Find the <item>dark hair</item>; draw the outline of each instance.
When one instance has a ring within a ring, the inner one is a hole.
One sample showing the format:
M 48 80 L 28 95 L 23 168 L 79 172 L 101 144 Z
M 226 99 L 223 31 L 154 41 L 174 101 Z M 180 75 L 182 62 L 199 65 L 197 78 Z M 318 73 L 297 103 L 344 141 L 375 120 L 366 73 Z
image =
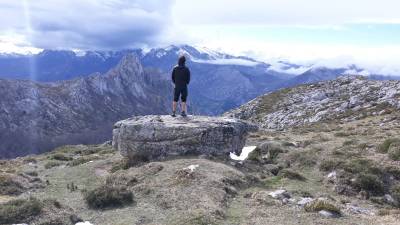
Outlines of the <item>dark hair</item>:
M 184 57 L 183 55 L 179 57 L 178 61 L 178 65 L 185 65 L 186 60 L 185 55 Z

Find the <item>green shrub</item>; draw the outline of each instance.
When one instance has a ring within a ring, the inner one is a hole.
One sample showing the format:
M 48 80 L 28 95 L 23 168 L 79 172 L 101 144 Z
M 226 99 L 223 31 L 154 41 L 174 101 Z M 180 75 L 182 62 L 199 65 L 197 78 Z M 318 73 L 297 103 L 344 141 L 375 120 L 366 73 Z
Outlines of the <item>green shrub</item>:
M 76 166 L 86 163 L 90 161 L 97 160 L 100 158 L 96 156 L 83 156 L 78 158 L 77 158 L 73 160 L 69 163 L 67 164 L 70 166 Z
M 278 176 L 273 176 L 271 177 L 270 177 L 262 181 L 264 186 L 268 188 L 280 187 L 279 186 L 281 185 L 282 181 L 282 177 Z
M 386 174 L 387 173 L 391 175 L 397 179 L 400 180 L 400 168 L 399 168 L 395 166 L 387 166 L 387 168 L 386 166 L 384 170 Z
M 345 132 L 338 132 L 333 135 L 336 137 L 346 137 L 351 135 Z
M 384 192 L 384 186 L 382 182 L 378 176 L 372 174 L 368 174 L 360 173 L 353 184 L 353 186 L 359 189 L 367 191 L 375 195 L 382 195 Z
M 387 153 L 392 143 L 400 142 L 400 139 L 396 138 L 388 138 L 390 139 L 386 139 L 383 143 L 378 146 L 378 152 L 383 153 Z
M 76 152 L 77 146 L 71 145 L 64 145 L 66 146 L 61 146 L 54 149 L 53 152 L 62 153 L 73 153 L 75 150 Z
M 215 216 L 210 215 L 208 214 L 204 214 L 201 212 L 196 212 L 184 215 L 180 215 L 171 219 L 166 223 L 168 224 L 181 225 L 215 225 L 222 224 L 216 220 Z
M 285 178 L 298 180 L 303 181 L 305 180 L 305 177 L 298 173 L 290 169 L 283 169 L 277 174 L 280 176 Z
M 49 159 L 57 160 L 62 161 L 71 161 L 73 158 L 62 153 L 56 153 L 54 154 L 50 156 L 49 155 Z
M 113 173 L 120 170 L 126 170 L 130 168 L 131 166 L 132 168 L 132 166 L 129 160 L 124 158 L 124 159 L 121 160 L 114 163 L 111 169 L 111 173 Z
M 314 166 L 317 162 L 317 155 L 316 153 L 317 149 L 312 149 L 314 150 L 298 151 L 294 151 L 288 154 L 286 159 L 289 164 L 295 164 L 301 167 L 310 167 Z
M 116 162 L 118 163 L 114 163 L 111 168 L 110 171 L 112 173 L 114 173 L 120 170 L 123 170 L 124 168 L 123 163 L 121 162 Z
M 274 162 L 280 153 L 284 152 L 280 144 L 273 142 L 265 142 L 259 145 L 258 145 L 256 149 L 249 154 L 246 160 L 253 161 L 257 161 L 261 162 L 262 161 L 266 161 L 271 163 Z
M 0 224 L 26 223 L 35 216 L 36 216 L 40 214 L 43 208 L 43 204 L 38 200 L 34 198 L 29 198 L 31 199 L 25 199 L 13 200 L 8 202 L 1 205 L 0 206 Z
M 93 154 L 98 153 L 103 150 L 103 148 L 97 147 L 91 147 L 89 148 L 81 151 L 82 156 L 83 155 L 89 155 Z
M 297 159 L 296 161 L 298 162 L 299 166 L 312 167 L 316 165 L 318 160 L 315 153 L 311 151 L 306 151 L 308 152 L 302 152 L 305 154 L 299 154 Z
M 319 169 L 322 171 L 328 172 L 333 170 L 341 166 L 344 162 L 342 160 L 334 159 L 325 159 L 320 162 Z
M 255 161 L 257 162 L 262 161 L 262 153 L 260 149 L 256 148 L 256 149 L 249 153 L 246 159 L 246 160 L 251 161 Z
M 73 151 L 69 150 L 68 152 L 73 152 L 73 154 L 77 155 L 77 154 L 81 155 L 85 155 L 100 154 L 107 154 L 115 151 L 112 147 L 106 146 L 92 145 L 88 145 L 90 146 L 86 146 L 83 148 L 79 148 L 78 146 L 74 146 L 74 147 Z
M 23 185 L 15 179 L 13 179 L 13 177 L 15 175 L 3 174 L 1 175 L 0 176 L 0 195 L 18 195 L 22 193 L 23 193 L 24 189 Z
M 385 197 L 379 196 L 380 197 L 376 196 L 371 196 L 367 199 L 370 201 L 376 204 L 383 205 L 387 203 L 387 201 L 383 198 Z
M 47 162 L 44 166 L 46 169 L 48 169 L 62 165 L 62 164 L 56 161 L 51 161 Z
M 369 145 L 366 143 L 360 143 L 358 146 L 359 149 L 361 150 L 365 150 Z
M 357 140 L 353 139 L 349 140 L 347 140 L 343 142 L 343 146 L 353 145 L 357 143 Z
M 26 163 L 37 163 L 37 160 L 35 158 L 31 157 L 25 157 L 27 158 L 23 159 L 23 162 Z
M 349 172 L 355 174 L 363 173 L 368 174 L 382 175 L 382 171 L 372 160 L 366 159 L 361 159 L 363 158 L 360 159 L 354 159 L 352 160 L 347 162 L 341 166 L 347 172 Z
M 393 160 L 398 161 L 400 160 L 400 142 L 392 142 L 388 150 L 388 154 L 389 158 Z
M 41 222 L 37 225 L 69 225 L 71 224 L 68 220 L 68 222 L 63 220 L 62 218 L 49 218 L 51 219 L 47 219 Z
M 85 200 L 87 204 L 90 208 L 97 209 L 103 209 L 111 207 L 117 207 L 133 203 L 133 195 L 131 191 L 127 190 L 127 188 L 123 186 L 112 186 L 104 185 L 91 191 L 85 193 Z
M 341 213 L 340 209 L 336 206 L 324 200 L 318 200 L 320 199 L 307 203 L 304 207 L 305 211 L 308 212 L 318 212 L 322 210 L 325 210 L 330 212 L 335 213 L 340 215 Z
M 98 153 L 102 155 L 108 154 L 112 154 L 116 152 L 113 148 L 106 148 L 104 149 L 99 152 Z
M 36 171 L 26 171 L 25 174 L 30 176 L 37 177 L 38 176 L 38 172 Z
M 392 215 L 396 215 L 400 214 L 400 210 L 396 209 L 379 209 L 377 215 L 382 216 Z

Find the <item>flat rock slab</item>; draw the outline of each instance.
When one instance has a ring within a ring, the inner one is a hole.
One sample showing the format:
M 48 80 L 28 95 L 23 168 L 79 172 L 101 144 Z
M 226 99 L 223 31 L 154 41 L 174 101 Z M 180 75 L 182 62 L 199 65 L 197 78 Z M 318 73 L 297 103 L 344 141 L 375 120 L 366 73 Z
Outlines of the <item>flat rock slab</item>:
M 257 126 L 239 119 L 223 117 L 189 116 L 187 117 L 155 116 L 139 116 L 117 122 L 114 127 L 113 134 L 113 147 L 120 152 L 122 156 L 132 159 L 143 160 L 149 160 L 163 158 L 169 156 L 198 155 L 211 155 L 216 156 L 223 155 L 227 155 L 231 152 L 239 153 L 244 146 L 248 132 L 257 131 Z

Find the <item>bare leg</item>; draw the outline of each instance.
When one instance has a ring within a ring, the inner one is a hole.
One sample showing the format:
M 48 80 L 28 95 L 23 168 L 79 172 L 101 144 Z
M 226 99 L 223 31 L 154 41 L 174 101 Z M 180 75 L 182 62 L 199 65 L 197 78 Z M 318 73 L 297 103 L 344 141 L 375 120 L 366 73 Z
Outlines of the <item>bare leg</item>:
M 173 103 L 172 107 L 174 114 L 176 112 L 177 104 L 176 100 L 175 102 L 174 100 Z
M 186 102 L 181 102 L 181 104 L 182 112 L 188 113 L 187 112 L 187 107 Z

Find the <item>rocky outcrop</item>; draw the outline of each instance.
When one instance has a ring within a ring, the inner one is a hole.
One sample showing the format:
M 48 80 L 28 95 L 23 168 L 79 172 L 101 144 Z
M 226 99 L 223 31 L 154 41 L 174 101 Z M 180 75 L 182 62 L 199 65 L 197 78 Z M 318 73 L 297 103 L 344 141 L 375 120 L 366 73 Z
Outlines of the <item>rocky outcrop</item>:
M 225 115 L 255 122 L 265 128 L 274 129 L 280 129 L 328 120 L 351 121 L 369 116 L 387 114 L 393 111 L 400 109 L 400 81 L 373 81 L 361 76 L 342 76 L 335 80 L 300 86 L 288 89 L 284 89 L 259 97 L 240 107 L 225 114 Z
M 115 124 L 113 132 L 113 145 L 115 149 L 120 151 L 121 155 L 136 160 L 146 160 L 162 158 L 167 156 L 196 155 L 227 155 L 231 152 L 239 153 L 244 146 L 246 136 L 249 132 L 258 130 L 256 126 L 240 120 L 232 118 L 196 116 L 182 117 L 174 118 L 170 116 L 144 116 L 140 117 L 135 117 L 121 121 Z
M 132 54 L 127 54 L 116 67 L 105 74 L 94 74 L 85 78 L 55 83 L 39 83 L 22 80 L 0 80 L 0 157 L 12 157 L 46 151 L 60 145 L 71 144 L 81 144 L 100 143 L 110 139 L 112 135 L 112 127 L 115 122 L 133 115 L 144 115 L 158 113 L 166 113 L 169 108 L 171 89 L 170 81 L 164 80 L 168 77 L 154 71 L 149 71 L 143 68 L 138 58 Z

